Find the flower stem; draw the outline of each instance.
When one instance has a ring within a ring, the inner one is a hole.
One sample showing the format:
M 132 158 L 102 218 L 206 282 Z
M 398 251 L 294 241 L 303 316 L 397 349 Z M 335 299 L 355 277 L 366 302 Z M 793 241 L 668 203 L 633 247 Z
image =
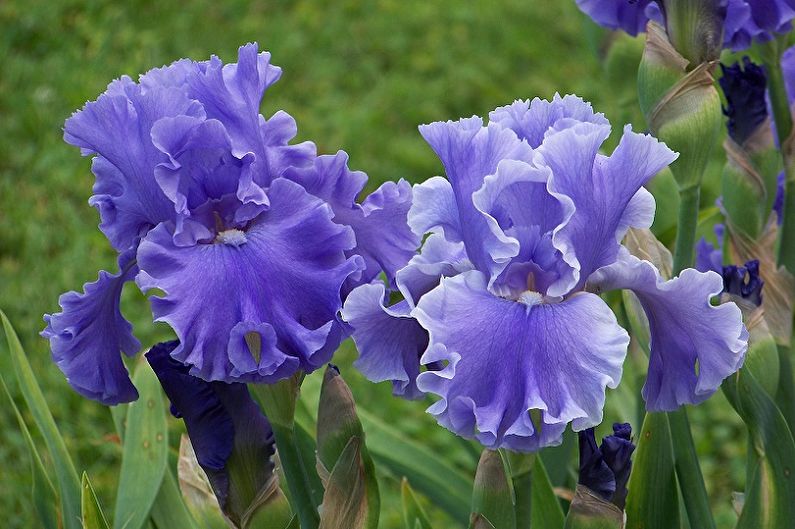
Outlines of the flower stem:
M 781 67 L 781 42 L 773 41 L 769 45 L 764 61 L 768 77 L 768 84 L 771 103 L 778 141 L 782 155 L 785 174 L 784 193 L 783 221 L 781 226 L 778 253 L 778 264 L 785 267 L 790 273 L 795 273 L 795 191 L 795 157 L 795 153 L 792 148 L 790 139 L 793 129 L 793 123 L 783 71 Z
M 673 272 L 674 276 L 678 275 L 681 271 L 687 268 L 692 267 L 695 260 L 695 237 L 699 211 L 700 185 L 695 185 L 679 190 L 680 200 L 680 204 L 678 216 L 678 223 L 673 264 Z
M 301 529 L 316 529 L 319 524 L 319 516 L 311 495 L 310 485 L 307 479 L 307 472 L 299 452 L 293 428 L 274 424 L 272 426 L 276 442 L 279 460 L 287 482 L 291 504 L 298 516 Z
M 675 411 L 667 413 L 672 439 L 676 473 L 678 478 L 690 526 L 702 529 L 715 529 L 715 523 L 711 511 L 704 481 L 697 456 L 686 410 L 682 407 Z M 693 266 L 695 259 L 695 240 L 699 209 L 700 183 L 680 190 L 680 207 L 673 265 L 673 272 L 676 276 L 683 270 Z
M 691 527 L 702 529 L 715 529 L 715 524 L 712 515 L 702 473 L 699 464 L 691 432 L 686 409 L 682 407 L 675 411 L 667 413 L 672 439 L 676 471 L 689 522 Z

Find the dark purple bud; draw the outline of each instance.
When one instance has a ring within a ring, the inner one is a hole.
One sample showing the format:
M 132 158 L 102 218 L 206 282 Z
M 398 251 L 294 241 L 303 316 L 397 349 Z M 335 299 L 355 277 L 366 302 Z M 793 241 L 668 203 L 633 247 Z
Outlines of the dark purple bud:
M 613 426 L 614 434 L 603 439 L 601 449 L 603 459 L 613 474 L 615 481 L 615 491 L 610 501 L 623 510 L 626 502 L 627 490 L 627 485 L 632 467 L 631 456 L 635 449 L 635 445 L 631 442 L 631 427 L 629 423 L 615 423 Z
M 239 520 L 261 489 L 272 477 L 274 466 L 271 458 L 276 450 L 271 425 L 251 397 L 245 384 L 237 383 L 207 382 L 190 374 L 190 368 L 169 356 L 179 342 L 173 341 L 156 345 L 145 355 L 171 403 L 171 411 L 174 416 L 183 419 L 199 464 L 206 472 L 221 507 L 225 514 L 234 520 Z M 232 472 L 230 464 L 234 458 L 238 472 Z
M 604 460 L 603 455 L 595 440 L 594 428 L 589 428 L 579 432 L 579 454 L 580 458 L 579 477 L 578 483 L 587 487 L 607 501 L 610 501 L 616 489 L 616 484 L 614 475 Z
M 636 446 L 631 442 L 631 426 L 627 423 L 616 423 L 612 426 L 615 434 L 604 437 L 601 446 L 597 446 L 593 427 L 579 432 L 579 444 L 580 458 L 579 483 L 604 499 L 611 502 L 623 510 L 625 504 L 627 492 L 627 485 L 631 469 L 631 456 Z
M 723 73 L 719 82 L 724 94 L 727 103 L 723 110 L 724 115 L 728 117 L 727 126 L 730 137 L 738 144 L 743 144 L 767 118 L 767 107 L 765 98 L 767 83 L 766 75 L 762 67 L 755 64 L 746 56 L 743 60 L 742 65 L 738 62 L 731 66 L 720 65 Z
M 747 261 L 744 266 L 729 265 L 723 267 L 724 292 L 728 294 L 738 296 L 751 302 L 758 306 L 762 304 L 762 288 L 764 283 L 759 274 L 759 260 Z

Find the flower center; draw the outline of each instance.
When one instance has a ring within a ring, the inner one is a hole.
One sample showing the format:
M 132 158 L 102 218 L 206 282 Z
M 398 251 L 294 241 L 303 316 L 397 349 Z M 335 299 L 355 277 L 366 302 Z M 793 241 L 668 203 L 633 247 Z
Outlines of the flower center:
M 216 237 L 215 242 L 237 247 L 241 246 L 247 242 L 245 232 L 238 229 L 227 229 L 229 230 L 220 231 Z

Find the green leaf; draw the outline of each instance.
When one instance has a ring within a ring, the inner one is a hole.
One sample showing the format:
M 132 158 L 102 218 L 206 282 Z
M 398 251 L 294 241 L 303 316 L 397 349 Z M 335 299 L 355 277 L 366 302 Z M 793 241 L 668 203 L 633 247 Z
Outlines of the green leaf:
M 744 367 L 724 383 L 733 387 L 731 392 L 737 397 L 736 408 L 749 430 L 751 442 L 749 448 L 754 451 L 756 462 L 748 478 L 742 511 L 736 529 L 760 529 L 788 527 L 795 518 L 795 485 L 793 481 L 792 473 L 795 468 L 795 442 L 783 416 L 773 401 L 753 375 Z
M 316 443 L 310 432 L 301 423 L 297 422 L 294 424 L 295 440 L 303 466 L 310 471 L 306 472 L 306 477 L 310 494 L 315 505 L 319 505 L 322 501 L 324 490 L 323 485 L 315 469 L 316 465 Z
M 43 437 L 53 463 L 53 468 L 58 486 L 62 519 L 65 529 L 81 529 L 81 497 L 79 479 L 73 463 L 43 395 L 17 336 L 5 314 L 0 309 L 0 315 L 8 343 L 10 354 L 20 389 L 37 426 Z
M 425 447 L 415 442 L 399 431 L 384 423 L 374 415 L 359 407 L 358 414 L 367 435 L 368 450 L 380 469 L 386 469 L 399 479 L 406 476 L 415 489 L 429 499 L 431 503 L 446 512 L 461 524 L 466 524 L 470 522 L 468 515 L 470 504 L 472 485 L 471 479 Z
M 536 457 L 533 465 L 531 490 L 532 494 L 531 507 L 531 527 L 535 528 L 540 527 L 547 529 L 562 529 L 564 525 L 564 514 L 559 501 L 554 492 L 543 462 L 542 458 Z
M 129 404 L 126 422 L 126 432 L 123 442 L 122 458 L 114 519 L 114 529 L 140 529 L 148 519 L 150 511 L 160 488 L 166 470 L 168 443 L 165 405 L 158 380 L 146 362 L 141 361 L 136 368 L 133 381 L 139 392 L 139 399 Z
M 647 413 L 639 436 L 629 483 L 626 510 L 627 520 L 626 529 L 680 529 L 678 495 L 670 430 L 667 416 L 663 413 Z
M 424 510 L 418 500 L 407 479 L 404 477 L 401 483 L 401 494 L 403 517 L 406 529 L 431 529 L 431 525 Z
M 317 452 L 318 468 L 327 471 L 332 468 L 324 496 L 320 528 L 344 527 L 354 529 L 377 529 L 380 511 L 380 499 L 373 461 L 366 448 L 363 429 L 357 415 L 353 395 L 336 368 L 329 366 L 325 372 L 319 402 L 317 424 Z M 334 525 L 344 519 L 351 525 Z
M 470 520 L 469 529 L 496 529 L 493 524 L 482 515 L 480 514 L 472 514 Z
M 101 508 L 93 488 L 86 472 L 84 472 L 82 478 L 82 521 L 84 529 L 109 529 L 109 525 Z
M 474 480 L 472 496 L 472 506 L 471 510 L 473 517 L 480 515 L 491 523 L 494 529 L 516 529 L 514 490 L 509 475 L 506 462 L 500 452 L 486 449 L 482 452 Z
M 36 513 L 43 528 L 48 529 L 58 529 L 58 515 L 56 511 L 57 495 L 25 422 L 4 381 L 0 375 L 0 382 L 16 416 L 19 427 L 26 442 L 31 460 L 32 486 L 31 495 Z
M 178 486 L 176 478 L 170 468 L 166 470 L 157 495 L 151 509 L 150 514 L 151 518 L 159 528 L 178 528 L 193 529 L 198 527 L 195 521 L 191 515 L 183 499 Z M 226 524 L 222 525 L 213 526 L 207 525 L 202 525 L 203 528 L 208 528 L 215 527 L 218 529 L 225 528 Z M 223 518 L 218 519 L 223 523 Z

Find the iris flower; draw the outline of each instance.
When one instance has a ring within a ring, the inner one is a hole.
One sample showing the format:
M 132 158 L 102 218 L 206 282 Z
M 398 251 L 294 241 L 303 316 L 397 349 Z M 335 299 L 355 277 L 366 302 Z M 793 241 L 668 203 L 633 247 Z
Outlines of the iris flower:
M 419 130 L 443 163 L 447 178 L 436 177 L 416 186 L 408 220 L 416 235 L 428 236 L 420 252 L 396 273 L 396 284 L 405 299 L 390 306 L 385 286 L 377 283 L 360 286 L 349 295 L 343 310 L 360 353 L 357 366 L 372 380 L 393 380 L 398 394 L 430 393 L 441 398 L 428 409 L 443 426 L 464 437 L 475 438 L 487 447 L 532 450 L 559 443 L 567 423 L 578 432 L 601 423 L 606 389 L 618 386 L 630 338 L 598 293 L 614 289 L 630 289 L 638 296 L 649 322 L 651 337 L 650 364 L 642 393 L 649 411 L 663 411 L 706 400 L 723 380 L 741 366 L 748 343 L 739 308 L 733 302 L 714 307 L 709 301 L 724 288 L 720 274 L 687 269 L 674 279 L 664 280 L 652 263 L 635 258 L 620 243 L 629 227 L 650 227 L 656 202 L 643 185 L 678 156 L 653 137 L 624 128 L 618 148 L 608 157 L 599 150 L 612 131 L 608 121 L 577 96 L 556 97 L 552 100 L 518 101 L 491 113 L 487 124 L 479 117 L 423 125 Z
M 772 40 L 776 34 L 788 32 L 791 27 L 791 22 L 795 17 L 795 0 L 725 0 L 721 3 L 726 9 L 723 47 L 736 51 L 748 49 L 754 41 L 762 42 Z M 644 31 L 649 20 L 664 24 L 664 8 L 660 2 L 655 0 L 577 0 L 577 4 L 581 10 L 592 18 L 596 23 L 613 30 L 620 29 L 633 36 Z
M 141 346 L 119 309 L 123 284 L 134 279 L 142 290 L 155 292 L 151 300 L 155 320 L 169 324 L 179 338 L 169 355 L 189 368 L 191 374 L 208 381 L 269 383 L 289 376 L 299 369 L 311 371 L 327 362 L 347 332 L 338 315 L 345 294 L 354 286 L 370 281 L 383 270 L 389 279 L 414 251 L 419 241 L 405 224 L 412 190 L 406 181 L 384 184 L 360 204 L 355 200 L 367 181 L 365 173 L 348 170 L 346 153 L 318 157 L 313 142 L 291 143 L 298 129 L 292 117 L 280 110 L 266 120 L 258 111 L 265 91 L 281 77 L 281 69 L 270 63 L 270 54 L 251 44 L 239 48 L 238 63 L 224 65 L 217 56 L 201 63 L 185 59 L 146 73 L 136 82 L 126 76 L 112 82 L 101 96 L 66 120 L 64 138 L 91 159 L 96 181 L 90 203 L 100 211 L 100 228 L 120 255 L 118 273 L 100 272 L 98 280 L 60 298 L 61 312 L 45 317 L 53 358 L 77 392 L 110 405 L 138 398 L 119 353 L 135 355 Z

